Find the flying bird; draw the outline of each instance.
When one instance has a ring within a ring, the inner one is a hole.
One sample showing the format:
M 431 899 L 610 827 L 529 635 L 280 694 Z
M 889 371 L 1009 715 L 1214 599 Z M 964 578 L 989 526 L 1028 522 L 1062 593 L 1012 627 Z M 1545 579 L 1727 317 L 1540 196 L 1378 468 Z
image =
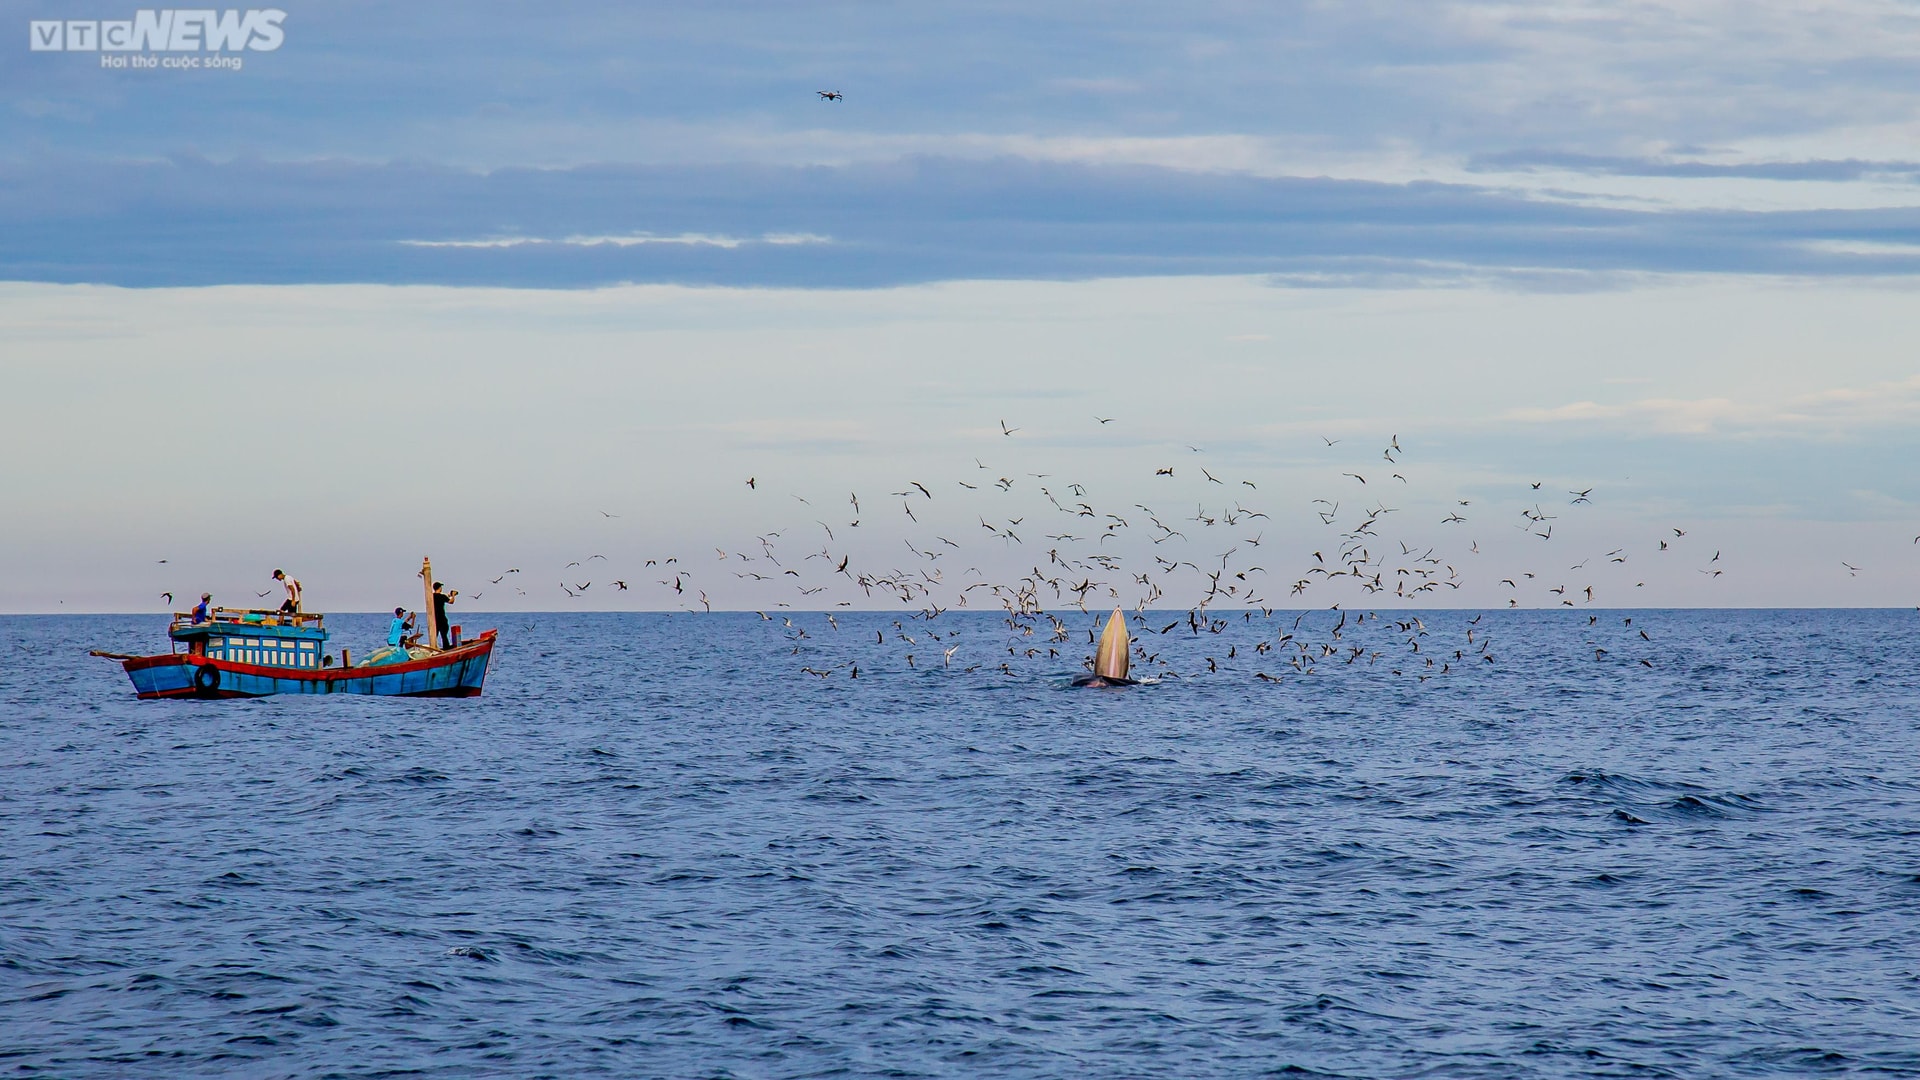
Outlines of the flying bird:
M 843 100 L 843 94 L 836 90 L 820 90 L 816 92 L 820 100 L 833 101 L 839 101 Z

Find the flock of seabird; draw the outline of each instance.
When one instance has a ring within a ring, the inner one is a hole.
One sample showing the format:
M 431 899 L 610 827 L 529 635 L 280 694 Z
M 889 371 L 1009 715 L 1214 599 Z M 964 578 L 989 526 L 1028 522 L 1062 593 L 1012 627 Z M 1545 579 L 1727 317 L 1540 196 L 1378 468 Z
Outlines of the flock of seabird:
M 1269 683 L 1336 665 L 1365 664 L 1424 681 L 1497 661 L 1492 623 L 1447 619 L 1461 640 L 1441 643 L 1417 610 L 1441 606 L 1467 582 L 1466 566 L 1504 593 L 1507 607 L 1577 608 L 1595 603 L 1603 588 L 1640 588 L 1625 569 L 1634 548 L 1657 560 L 1684 557 L 1690 530 L 1668 525 L 1650 544 L 1594 546 L 1575 563 L 1558 554 L 1571 542 L 1555 525 L 1595 504 L 1596 486 L 1521 485 L 1506 513 L 1509 526 L 1541 541 L 1533 568 L 1489 571 L 1475 532 L 1498 518 L 1482 500 L 1447 495 L 1443 514 L 1393 505 L 1433 506 L 1415 496 L 1408 451 L 1393 434 L 1368 451 L 1356 451 L 1351 439 L 1320 438 L 1315 449 L 1336 488 L 1295 508 L 1311 540 L 1290 553 L 1266 538 L 1273 519 L 1259 487 L 1192 444 L 1171 461 L 1140 462 L 1137 484 L 1117 498 L 1064 475 L 991 465 L 977 456 L 956 475 L 905 479 L 882 493 L 832 497 L 775 491 L 758 475 L 744 478 L 744 489 L 785 522 L 707 557 L 657 556 L 620 571 L 606 553 L 588 553 L 560 568 L 557 596 L 572 602 L 617 592 L 698 612 L 714 610 L 707 590 L 730 574 L 729 601 L 744 587 L 757 594 L 761 619 L 784 635 L 804 674 L 859 678 L 862 660 L 846 656 L 832 664 L 814 657 L 815 634 L 840 634 L 835 609 L 898 605 L 900 616 L 869 645 L 896 651 L 906 666 L 1014 672 L 1010 660 L 1089 666 L 1099 624 L 1111 609 L 1126 609 L 1134 671 L 1149 679 L 1241 673 Z M 1626 617 L 1605 641 L 1598 614 L 1587 617 L 1595 659 L 1655 667 L 1651 636 Z M 1157 648 L 1170 633 L 1208 640 L 1236 625 L 1272 627 L 1250 643 L 1241 632 L 1219 637 L 1224 649 Z M 1001 419 L 989 431 L 996 455 L 1016 459 L 1021 428 Z M 955 609 L 998 611 L 992 643 L 977 641 L 979 622 L 941 618 Z M 545 591 L 512 566 L 488 581 L 524 597 Z M 1725 575 L 1721 550 L 1694 567 L 1709 580 Z M 1028 567 L 994 579 L 981 565 L 1005 567 L 1011 554 Z
M 713 549 L 712 559 L 647 559 L 651 580 L 685 610 L 712 611 L 705 585 L 725 573 L 759 593 L 762 619 L 786 636 L 806 675 L 857 678 L 880 658 L 817 661 L 817 635 L 841 632 L 835 610 L 881 601 L 902 613 L 868 645 L 893 650 L 906 666 L 1014 672 L 1010 660 L 1089 664 L 1099 622 L 1112 607 L 1128 609 L 1135 670 L 1151 679 L 1241 672 L 1270 683 L 1335 664 L 1376 666 L 1423 681 L 1497 661 L 1492 626 L 1476 618 L 1459 626 L 1462 640 L 1441 644 L 1414 605 L 1444 601 L 1467 580 L 1460 567 L 1482 554 L 1467 526 L 1485 511 L 1473 498 L 1451 498 L 1444 516 L 1416 523 L 1390 501 L 1411 489 L 1406 450 L 1396 434 L 1379 444 L 1374 467 L 1348 463 L 1337 475 L 1349 490 L 1309 501 L 1308 527 L 1325 532 L 1309 549 L 1288 557 L 1265 538 L 1272 518 L 1255 480 L 1240 478 L 1193 444 L 1172 462 L 1141 468 L 1140 489 L 1099 503 L 1091 485 L 1051 473 L 993 466 L 977 456 L 958 476 L 907 478 L 883 493 L 834 496 L 775 491 L 757 474 L 742 483 L 774 516 L 810 519 L 764 530 L 749 543 Z M 1540 482 L 1526 486 L 1510 524 L 1542 541 L 1542 560 L 1560 569 L 1523 569 L 1497 579 L 1510 606 L 1579 607 L 1596 602 L 1601 568 L 1625 568 L 1629 547 L 1618 544 L 1570 564 L 1551 555 L 1567 543 L 1554 525 L 1595 502 L 1593 485 L 1551 492 Z M 1273 629 L 1253 643 L 1227 633 L 1216 656 L 1154 647 L 1166 634 L 1206 637 L 1257 621 Z M 1000 613 L 996 641 L 983 645 L 946 613 L 984 608 Z M 1651 668 L 1650 636 L 1626 617 L 1618 631 L 1646 654 L 1618 657 Z M 1004 565 L 1013 551 L 1030 567 L 996 581 L 979 564 Z M 1024 429 L 999 418 L 991 438 L 1004 450 Z M 1670 527 L 1654 551 L 1673 553 L 1688 530 Z M 1592 640 L 1596 661 L 1625 651 L 1626 644 Z M 571 579 L 560 584 L 568 598 L 584 597 L 593 582 Z M 1322 438 L 1320 450 L 1350 457 L 1342 439 Z M 1721 575 L 1717 550 L 1700 572 Z

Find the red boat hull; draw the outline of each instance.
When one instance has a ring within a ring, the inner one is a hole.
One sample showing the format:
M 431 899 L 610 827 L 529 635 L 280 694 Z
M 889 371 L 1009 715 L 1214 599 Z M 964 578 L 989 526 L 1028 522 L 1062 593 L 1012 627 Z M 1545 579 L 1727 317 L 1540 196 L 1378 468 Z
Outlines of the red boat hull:
M 172 653 L 124 660 L 123 665 L 140 699 L 257 697 L 284 694 L 348 694 L 419 697 L 479 697 L 496 637 L 491 629 L 472 642 L 416 660 L 376 666 L 307 669 L 245 663 L 185 653 Z

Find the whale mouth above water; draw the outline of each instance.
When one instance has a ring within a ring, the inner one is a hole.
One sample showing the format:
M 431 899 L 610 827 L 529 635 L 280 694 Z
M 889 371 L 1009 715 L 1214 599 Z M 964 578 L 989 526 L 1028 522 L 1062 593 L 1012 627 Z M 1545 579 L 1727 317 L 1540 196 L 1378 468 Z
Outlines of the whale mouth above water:
M 1126 684 L 1129 664 L 1130 640 L 1123 611 L 1116 606 L 1109 618 L 1099 641 L 1094 664 L 1094 677 L 1107 683 Z
M 1138 681 L 1127 678 L 1110 678 L 1096 674 L 1079 676 L 1072 681 L 1071 686 L 1082 688 L 1118 688 L 1122 687 L 1140 685 Z

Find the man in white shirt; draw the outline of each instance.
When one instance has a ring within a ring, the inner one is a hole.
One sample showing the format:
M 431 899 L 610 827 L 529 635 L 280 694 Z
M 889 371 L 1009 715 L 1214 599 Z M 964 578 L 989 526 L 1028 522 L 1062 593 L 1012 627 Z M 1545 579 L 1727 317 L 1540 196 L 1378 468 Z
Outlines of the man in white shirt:
M 283 584 L 287 596 L 278 611 L 283 614 L 300 614 L 302 586 L 298 580 L 286 574 L 280 569 L 275 569 L 272 577 Z

